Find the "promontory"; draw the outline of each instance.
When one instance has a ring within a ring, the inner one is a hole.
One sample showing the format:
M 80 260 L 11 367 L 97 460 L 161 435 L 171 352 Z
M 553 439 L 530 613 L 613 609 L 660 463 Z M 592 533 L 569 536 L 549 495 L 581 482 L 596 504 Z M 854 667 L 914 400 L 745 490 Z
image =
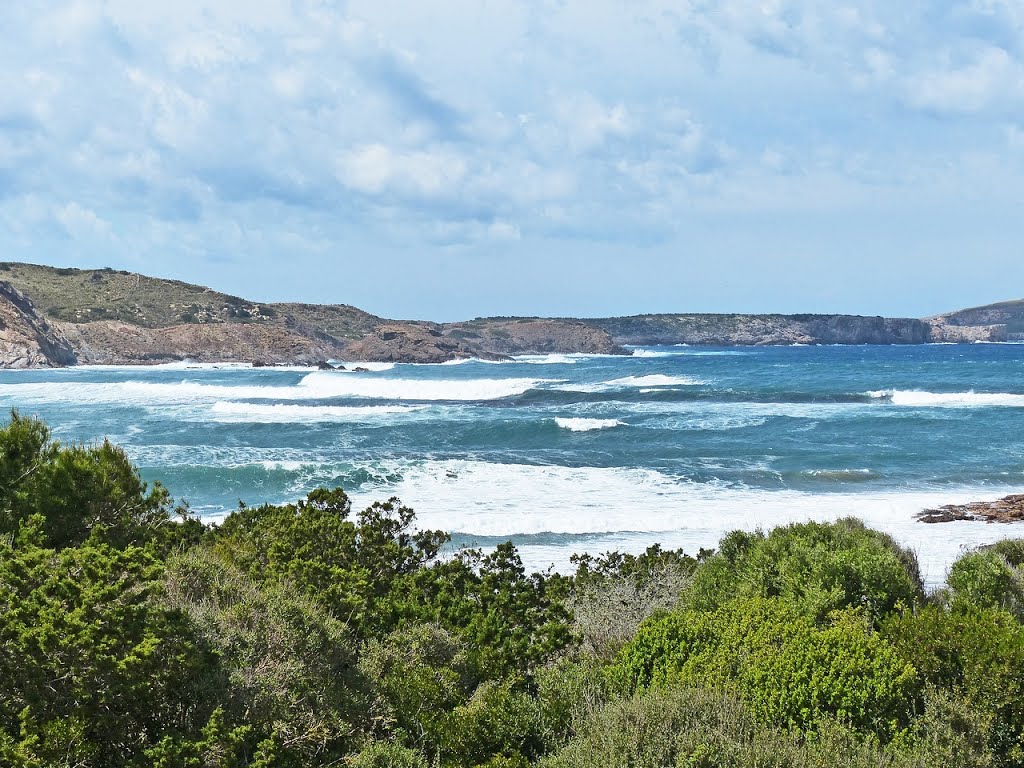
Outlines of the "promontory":
M 562 353 L 628 354 L 627 346 L 655 344 L 724 345 L 805 344 L 916 344 L 934 342 L 1010 341 L 1024 339 L 1024 301 L 1012 301 L 921 319 L 809 314 L 660 314 L 610 318 L 493 317 L 450 323 L 385 319 L 344 304 L 262 303 L 183 282 L 110 269 L 71 269 L 0 261 L 0 368 L 56 367 L 80 364 L 147 364 L 185 360 L 201 362 L 249 362 L 257 365 L 314 364 L 323 361 L 382 361 L 433 363 L 464 358 L 500 359 L 511 355 Z

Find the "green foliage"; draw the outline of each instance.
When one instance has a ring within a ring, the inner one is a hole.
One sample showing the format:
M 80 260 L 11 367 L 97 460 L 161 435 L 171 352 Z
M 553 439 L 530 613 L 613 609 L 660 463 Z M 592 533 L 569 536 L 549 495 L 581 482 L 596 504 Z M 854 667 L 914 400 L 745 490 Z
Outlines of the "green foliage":
M 414 750 L 406 748 L 396 744 L 385 742 L 374 742 L 359 753 L 350 763 L 353 768 L 428 768 L 428 764 L 422 755 Z
M 673 609 L 689 585 L 700 561 L 707 559 L 712 553 L 703 549 L 696 559 L 679 550 L 667 551 L 654 544 L 641 555 L 636 556 L 614 552 L 600 557 L 574 556 L 573 561 L 577 567 L 568 604 L 574 619 L 574 629 L 586 650 L 601 659 L 611 660 L 624 644 L 632 638 L 643 620 L 657 611 Z
M 359 666 L 370 682 L 377 697 L 374 710 L 377 727 L 402 739 L 410 746 L 445 766 L 469 766 L 486 763 L 497 755 L 512 759 L 538 755 L 542 752 L 541 715 L 537 701 L 513 681 L 492 682 L 480 680 L 474 673 L 465 644 L 444 630 L 434 626 L 424 625 L 396 632 L 386 638 L 368 643 Z
M 777 528 L 768 535 L 736 532 L 723 539 L 718 553 L 699 568 L 685 597 L 686 604 L 696 609 L 712 609 L 737 596 L 779 598 L 794 605 L 818 621 L 824 621 L 831 611 L 851 607 L 863 607 L 872 620 L 876 621 L 901 606 L 911 605 L 923 599 L 923 589 L 916 560 L 912 553 L 898 546 L 890 536 L 867 528 L 860 521 L 848 518 L 832 523 L 803 523 Z
M 449 537 L 438 531 L 413 531 L 414 513 L 394 499 L 376 503 L 352 518 L 351 502 L 342 490 L 318 489 L 296 505 L 245 507 L 227 518 L 216 534 L 216 547 L 224 558 L 255 578 L 286 580 L 327 608 L 363 640 L 423 622 L 438 624 L 470 641 L 475 667 L 494 677 L 511 672 L 525 672 L 569 644 L 568 614 L 560 601 L 559 582 L 539 574 L 527 575 L 514 548 L 508 543 L 487 554 L 466 550 L 449 560 L 438 560 L 438 553 Z
M 0 545 L 0 754 L 22 754 L 18 761 L 29 766 L 34 759 L 46 764 L 65 754 L 71 764 L 103 766 L 137 765 L 140 754 L 169 737 L 173 740 L 199 737 L 213 710 L 219 687 L 213 655 L 195 636 L 183 616 L 158 604 L 160 565 L 144 550 L 132 547 L 120 550 L 98 543 L 56 550 L 39 547 L 31 540 L 33 532 L 24 530 L 16 546 Z
M 949 611 L 937 606 L 929 606 L 913 614 L 908 613 L 893 617 L 883 625 L 883 634 L 905 658 L 911 662 L 924 680 L 966 701 L 974 712 L 991 722 L 989 743 L 998 765 L 1024 766 L 1024 627 L 1010 614 L 999 610 L 968 606 L 961 602 Z
M 21 417 L 14 411 L 9 423 L 0 428 L 0 534 L 16 535 L 29 518 L 37 515 L 46 545 L 59 548 L 80 544 L 92 536 L 121 547 L 149 542 L 166 548 L 181 538 L 195 534 L 195 522 L 181 530 L 174 522 L 169 495 L 159 483 L 149 490 L 123 451 L 106 441 L 97 446 L 63 446 L 52 440 L 48 428 L 37 419 Z
M 989 758 L 985 753 L 976 751 L 968 739 L 955 735 L 942 746 L 913 740 L 897 749 L 880 747 L 876 742 L 833 721 L 823 722 L 813 737 L 764 727 L 740 701 L 716 691 L 670 687 L 612 702 L 595 713 L 580 733 L 566 748 L 540 762 L 541 768 L 604 768 L 609 765 L 636 768 L 888 768 L 987 768 Z
M 203 642 L 217 654 L 222 675 L 226 678 L 225 704 L 235 720 L 246 722 L 258 736 L 271 736 L 288 746 L 279 750 L 279 761 L 286 755 L 298 765 L 310 764 L 325 755 L 343 755 L 365 715 L 366 705 L 359 676 L 355 673 L 355 653 L 346 627 L 314 603 L 284 583 L 257 584 L 207 551 L 196 550 L 170 559 L 166 576 L 166 603 L 187 615 Z
M 780 599 L 739 598 L 714 611 L 683 610 L 647 621 L 622 652 L 613 676 L 630 691 L 654 686 L 681 685 L 735 691 L 761 723 L 780 727 L 814 730 L 824 720 L 832 718 L 889 740 L 909 723 L 917 693 L 916 671 L 871 630 L 863 612 L 851 609 L 835 614 L 821 627 L 800 611 Z
M 950 595 L 954 603 L 985 608 L 999 608 L 1010 612 L 1019 617 L 1024 616 L 1024 573 L 1010 564 L 1007 559 L 996 550 L 986 549 L 965 554 L 953 564 L 947 578 Z

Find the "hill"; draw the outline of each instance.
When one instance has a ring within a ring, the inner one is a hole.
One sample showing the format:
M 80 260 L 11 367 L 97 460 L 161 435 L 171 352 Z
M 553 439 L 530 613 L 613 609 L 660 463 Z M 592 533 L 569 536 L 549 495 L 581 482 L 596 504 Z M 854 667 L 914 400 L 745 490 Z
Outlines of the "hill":
M 627 354 L 626 345 L 665 344 L 718 345 L 809 344 L 916 344 L 932 342 L 1002 341 L 1024 337 L 1024 301 L 1010 301 L 921 319 L 809 314 L 658 314 L 595 319 L 519 317 L 493 317 L 446 324 L 381 318 L 349 305 L 259 302 L 188 283 L 109 269 L 85 270 L 6 262 L 0 264 L 0 367 L 62 366 L 78 363 L 107 364 L 139 364 L 188 359 L 204 362 L 244 361 L 259 364 L 314 364 L 325 360 L 434 363 L 463 358 L 492 359 L 521 354 L 578 353 Z
M 109 269 L 83 270 L 6 262 L 0 264 L 0 302 L 6 315 L 26 317 L 16 306 L 30 307 L 32 330 L 0 339 L 0 367 L 25 367 L 81 363 L 108 364 L 150 363 L 188 359 L 204 362 L 243 361 L 264 364 L 313 364 L 330 359 L 429 363 L 471 357 L 490 359 L 516 354 L 563 352 L 624 353 L 607 333 L 574 320 L 502 319 L 491 322 L 443 324 L 388 320 L 347 305 L 257 302 L 188 283 Z M 67 349 L 27 341 L 39 334 L 56 334 Z M 18 306 L 10 297 L 18 295 Z

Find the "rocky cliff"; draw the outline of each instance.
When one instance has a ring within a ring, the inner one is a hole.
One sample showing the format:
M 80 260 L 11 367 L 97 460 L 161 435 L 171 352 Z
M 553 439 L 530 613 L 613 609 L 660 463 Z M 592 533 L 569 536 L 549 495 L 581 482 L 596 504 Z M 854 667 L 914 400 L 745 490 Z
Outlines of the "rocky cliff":
M 0 368 L 21 368 L 63 366 L 75 364 L 76 356 L 68 339 L 56 328 L 37 312 L 31 301 L 8 282 L 0 281 Z
M 931 341 L 942 342 L 1009 341 L 1024 341 L 1024 300 L 1016 300 L 960 310 L 926 319 L 932 328 Z
M 912 319 L 835 315 L 661 314 L 587 320 L 588 324 L 605 331 L 619 344 L 645 345 L 660 344 L 720 345 L 823 344 L 916 344 L 929 342 L 930 327 L 925 321 Z
M 264 364 L 313 364 L 324 360 L 434 363 L 469 357 L 492 359 L 521 354 L 578 353 L 627 354 L 623 345 L 916 344 L 940 341 L 998 341 L 1024 337 L 1024 301 L 1006 302 L 923 319 L 827 315 L 663 314 L 598 319 L 488 318 L 445 324 L 384 319 L 350 306 L 256 302 L 187 283 L 113 270 L 76 270 L 15 263 L 0 264 L 0 367 L 62 366 L 80 363 L 131 364 L 190 359 L 205 362 L 242 361 Z

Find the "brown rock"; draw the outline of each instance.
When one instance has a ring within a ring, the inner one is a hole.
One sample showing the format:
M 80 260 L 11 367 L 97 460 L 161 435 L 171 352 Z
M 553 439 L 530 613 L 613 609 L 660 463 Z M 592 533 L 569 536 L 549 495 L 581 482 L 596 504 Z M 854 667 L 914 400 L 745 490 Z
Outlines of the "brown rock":
M 75 364 L 76 356 L 69 341 L 61 332 L 38 313 L 30 300 L 9 283 L 0 281 L 0 368 L 58 367 Z
M 999 522 L 1006 523 L 1024 521 L 1024 494 L 1017 494 L 1008 496 L 994 501 L 984 502 L 973 502 L 961 505 L 947 505 L 934 509 L 923 510 L 918 516 L 919 521 L 927 523 L 935 523 L 955 521 L 970 521 Z

